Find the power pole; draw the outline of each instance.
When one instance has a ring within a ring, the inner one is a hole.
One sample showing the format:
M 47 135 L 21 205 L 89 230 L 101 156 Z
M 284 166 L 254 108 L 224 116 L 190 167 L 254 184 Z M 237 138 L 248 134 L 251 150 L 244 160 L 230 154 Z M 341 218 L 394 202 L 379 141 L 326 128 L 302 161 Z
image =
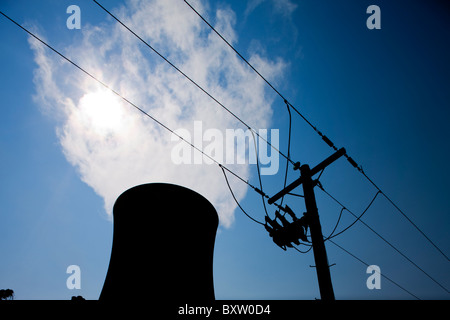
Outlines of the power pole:
M 304 165 L 300 167 L 301 177 L 303 177 L 303 188 L 306 210 L 306 215 L 310 230 L 314 256 L 315 261 L 321 299 L 327 301 L 335 299 L 333 289 L 329 267 L 326 250 L 324 243 L 318 211 L 315 198 L 314 187 L 314 183 L 311 177 L 311 171 L 308 165 Z
M 347 152 L 343 147 L 312 169 L 306 164 L 301 166 L 300 169 L 301 177 L 279 192 L 268 200 L 269 205 L 273 203 L 297 187 L 302 185 L 304 195 L 306 210 L 305 216 L 307 220 L 311 235 L 311 239 L 314 255 L 321 299 L 325 301 L 330 301 L 335 299 L 328 262 L 319 216 L 314 191 L 315 183 L 312 178 L 316 174 L 320 172 Z

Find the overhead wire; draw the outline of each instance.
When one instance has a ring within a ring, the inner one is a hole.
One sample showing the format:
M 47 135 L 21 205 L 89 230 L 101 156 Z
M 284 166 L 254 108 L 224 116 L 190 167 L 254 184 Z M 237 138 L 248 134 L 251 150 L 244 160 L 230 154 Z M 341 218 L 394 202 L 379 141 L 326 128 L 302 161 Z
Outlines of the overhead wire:
M 261 193 L 261 197 L 263 206 L 265 213 L 266 216 L 269 217 L 268 212 L 266 207 L 265 198 L 267 198 L 267 196 L 264 192 L 263 190 L 262 179 L 260 171 L 259 158 L 259 151 L 257 142 L 254 134 L 253 131 L 249 131 L 251 132 L 254 143 L 255 153 L 256 159 L 257 173 L 260 187 Z
M 335 225 L 335 226 L 331 232 L 328 236 L 329 237 L 327 237 L 323 240 L 326 241 L 334 237 L 334 233 L 336 230 L 338 226 L 344 210 L 347 208 L 343 207 L 342 207 L 339 214 L 338 219 Z
M 310 247 L 305 251 L 300 250 L 298 247 L 293 246 L 292 248 L 297 251 L 303 254 L 307 253 L 312 249 L 312 245 L 307 245 L 308 246 Z M 304 245 L 306 245 L 306 244 L 301 243 Z
M 291 139 L 292 125 L 292 118 L 289 106 L 285 101 L 289 117 L 288 136 L 287 153 L 287 157 L 290 158 Z M 286 188 L 287 182 L 289 165 L 289 161 L 286 161 L 285 174 L 283 189 Z M 283 195 L 281 199 L 280 205 L 282 205 L 284 200 L 284 196 L 286 195 Z
M 304 195 L 296 194 L 297 193 L 288 192 L 287 195 L 289 195 L 299 197 L 304 198 Z
M 282 98 L 284 102 L 302 118 L 322 139 L 328 146 L 337 151 L 338 149 L 330 139 L 325 135 L 315 126 L 296 108 L 263 76 L 239 51 L 235 49 L 233 45 L 216 29 L 186 0 L 184 1 L 199 17 L 202 20 L 210 27 L 212 31 L 224 41 L 228 47 L 236 53 L 259 77 Z M 432 246 L 448 261 L 450 261 L 449 257 L 429 238 L 421 228 L 408 217 L 404 211 L 400 209 L 398 205 L 385 193 L 381 189 L 365 172 L 361 166 L 357 164 L 355 160 L 346 153 L 345 156 L 349 163 L 361 173 L 394 207 Z
M 349 229 L 359 221 L 361 221 L 362 216 L 365 214 L 372 205 L 377 197 L 380 193 L 381 192 L 377 192 L 370 202 L 369 204 L 363 212 L 358 216 L 356 218 L 352 223 L 342 230 L 336 234 L 332 235 L 329 236 L 328 239 L 333 238 L 340 235 L 345 232 Z M 342 209 L 340 215 L 341 217 L 343 210 L 351 212 L 344 206 L 342 206 Z M 333 234 L 335 230 L 334 229 L 332 233 Z M 336 229 L 337 225 L 336 225 L 335 229 Z
M 226 181 L 226 183 L 233 198 L 236 203 L 240 209 L 248 218 L 257 223 L 264 226 L 265 224 L 257 220 L 251 216 L 244 210 L 239 202 L 236 198 L 232 189 L 230 185 L 226 174 L 223 166 L 221 165 L 218 166 L 221 168 Z

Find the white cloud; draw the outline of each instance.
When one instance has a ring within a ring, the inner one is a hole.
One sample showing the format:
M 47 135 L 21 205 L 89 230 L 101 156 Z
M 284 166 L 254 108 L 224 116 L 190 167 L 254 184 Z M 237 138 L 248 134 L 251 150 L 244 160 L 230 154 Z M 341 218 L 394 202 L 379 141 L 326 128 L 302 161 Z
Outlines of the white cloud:
M 217 165 L 175 165 L 170 159 L 171 151 L 175 144 L 170 138 L 170 133 L 78 70 L 48 50 L 31 38 L 30 45 L 35 54 L 35 60 L 38 66 L 35 72 L 36 100 L 44 111 L 56 116 L 58 120 L 57 132 L 64 154 L 69 162 L 76 167 L 82 180 L 104 199 L 106 211 L 111 214 L 115 199 L 128 188 L 138 184 L 154 182 L 163 182 L 179 184 L 195 190 L 211 201 L 218 211 L 221 224 L 226 227 L 232 225 L 236 205 L 229 192 L 220 169 Z M 185 128 L 192 131 L 194 120 L 202 120 L 204 128 L 216 128 L 224 131 L 228 128 L 243 128 L 240 123 L 146 47 L 120 25 L 111 22 L 96 26 L 82 25 L 82 40 L 62 51 L 71 59 L 160 121 L 172 129 Z M 266 86 L 205 24 L 187 7 L 174 0 L 155 0 L 149 1 L 131 0 L 127 8 L 123 7 L 115 11 L 125 23 L 226 106 L 256 129 L 269 127 L 272 112 Z M 230 9 L 216 12 L 218 27 L 232 43 L 237 41 L 237 34 L 233 31 L 235 15 Z M 268 70 L 271 75 L 280 75 L 285 65 L 282 61 L 271 62 L 257 56 L 251 58 L 261 70 Z M 248 187 L 241 182 L 230 179 L 234 192 L 239 200 L 243 199 Z M 249 165 L 226 165 L 246 180 L 250 177 Z M 206 10 L 198 1 L 195 5 L 200 11 Z
M 276 10 L 281 13 L 285 16 L 290 16 L 297 8 L 299 6 L 290 0 L 272 0 L 273 3 Z
M 290 17 L 293 12 L 297 9 L 298 5 L 293 2 L 294 1 L 288 0 L 270 0 L 270 2 L 273 6 L 275 12 L 280 14 L 284 16 L 285 17 Z M 245 16 L 248 16 L 250 14 L 266 0 L 249 0 L 245 11 Z
M 258 6 L 262 4 L 265 0 L 250 0 L 247 2 L 247 6 L 245 12 L 245 16 L 247 16 L 257 8 Z

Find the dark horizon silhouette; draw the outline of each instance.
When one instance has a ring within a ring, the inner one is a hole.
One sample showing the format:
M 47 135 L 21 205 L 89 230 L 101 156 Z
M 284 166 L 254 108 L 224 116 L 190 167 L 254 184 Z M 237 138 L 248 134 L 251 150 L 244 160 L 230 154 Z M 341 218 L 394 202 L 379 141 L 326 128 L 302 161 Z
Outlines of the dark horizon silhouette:
M 14 291 L 11 289 L 0 289 L 0 300 L 13 300 L 14 298 Z
M 218 215 L 211 203 L 201 195 L 187 188 L 175 185 L 162 183 L 152 183 L 137 186 L 127 190 L 118 197 L 113 208 L 113 242 L 109 267 L 99 300 L 109 302 L 129 300 L 150 300 L 154 303 L 159 301 L 163 303 L 172 302 L 215 301 L 213 278 L 213 256 L 215 237 L 218 224 Z

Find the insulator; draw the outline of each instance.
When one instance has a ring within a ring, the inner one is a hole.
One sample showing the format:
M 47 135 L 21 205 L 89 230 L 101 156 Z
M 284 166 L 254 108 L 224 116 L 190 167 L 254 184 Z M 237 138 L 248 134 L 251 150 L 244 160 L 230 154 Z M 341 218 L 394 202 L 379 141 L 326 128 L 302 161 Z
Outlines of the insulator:
M 296 222 L 297 218 L 295 214 L 292 210 L 288 205 L 285 205 L 284 211 L 290 215 L 292 218 L 294 222 L 295 220 Z
M 275 214 L 278 219 L 282 222 L 283 227 L 286 227 L 290 225 L 290 224 L 285 217 L 281 215 L 277 210 L 275 213 Z
M 327 145 L 328 145 L 333 148 L 334 146 L 334 145 L 328 137 L 324 135 L 322 135 L 322 137 L 323 141 L 327 143 Z
M 351 165 L 355 167 L 356 168 L 358 168 L 358 166 L 356 162 L 350 157 L 347 157 L 347 159 Z
M 273 220 L 272 221 L 269 217 L 265 216 L 265 219 L 266 223 L 267 223 L 275 230 L 281 229 L 282 227 L 277 221 Z
M 261 190 L 256 187 L 253 189 L 258 193 L 264 197 L 266 197 L 266 194 Z

